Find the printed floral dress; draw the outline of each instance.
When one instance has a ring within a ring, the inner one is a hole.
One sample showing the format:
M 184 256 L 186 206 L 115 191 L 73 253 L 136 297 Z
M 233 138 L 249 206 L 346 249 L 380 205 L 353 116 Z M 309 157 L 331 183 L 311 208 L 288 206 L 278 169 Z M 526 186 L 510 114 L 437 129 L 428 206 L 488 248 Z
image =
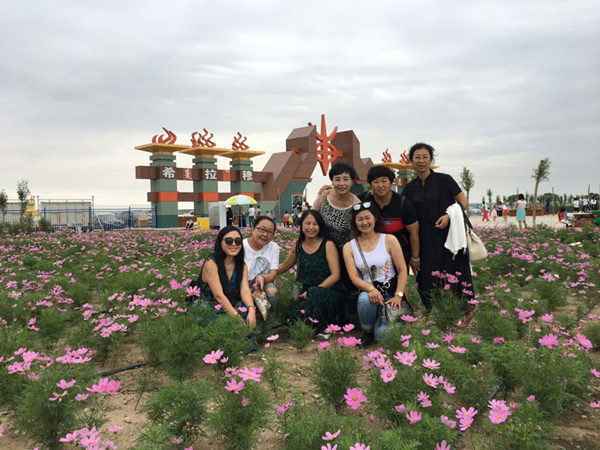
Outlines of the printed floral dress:
M 294 321 L 299 319 L 309 321 L 321 330 L 333 323 L 337 323 L 342 314 L 349 294 L 345 289 L 342 281 L 338 281 L 332 288 L 324 288 L 317 286 L 331 275 L 326 256 L 326 242 L 324 238 L 317 251 L 311 254 L 306 253 L 300 245 L 297 265 L 298 271 L 297 282 L 302 283 L 302 292 L 307 292 L 307 299 L 301 299 L 294 305 L 290 314 L 290 319 Z

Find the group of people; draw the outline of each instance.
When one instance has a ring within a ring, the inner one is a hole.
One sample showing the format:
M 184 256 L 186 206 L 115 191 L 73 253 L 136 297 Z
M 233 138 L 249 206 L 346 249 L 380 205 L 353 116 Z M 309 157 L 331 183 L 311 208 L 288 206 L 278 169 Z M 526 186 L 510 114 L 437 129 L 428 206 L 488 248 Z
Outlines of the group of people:
M 497 217 L 503 217 L 505 222 L 507 221 L 508 207 L 500 202 L 493 206 L 488 206 L 484 199 L 482 206 L 482 221 L 490 221 L 490 216 L 493 221 L 496 221 Z
M 238 223 L 239 227 L 243 229 L 247 227 L 253 228 L 255 224 L 256 218 L 262 215 L 260 205 L 256 205 L 256 207 L 251 205 L 248 209 L 247 214 L 243 207 L 240 207 L 238 213 Z M 234 219 L 234 215 L 233 211 L 231 207 L 227 207 L 226 215 L 227 225 L 233 225 Z M 266 211 L 264 215 L 270 218 L 275 221 L 275 211 Z
M 362 347 L 369 346 L 385 326 L 382 320 L 383 308 L 401 309 L 408 300 L 406 288 L 409 270 L 415 275 L 421 299 L 426 308 L 432 308 L 432 296 L 439 283 L 439 274 L 450 274 L 457 279 L 452 292 L 463 301 L 464 316 L 457 325 L 464 328 L 470 323 L 475 309 L 471 270 L 467 252 L 448 247 L 450 227 L 460 227 L 464 231 L 463 213 L 468 206 L 465 196 L 452 176 L 431 170 L 434 159 L 434 148 L 427 144 L 419 143 L 410 148 L 409 157 L 417 177 L 405 187 L 401 195 L 391 190 L 396 174 L 385 166 L 373 166 L 368 173 L 369 191 L 356 196 L 350 191 L 357 177 L 356 169 L 343 161 L 333 165 L 329 173 L 332 184 L 321 189 L 312 209 L 307 208 L 298 215 L 299 235 L 283 263 L 279 264 L 280 248 L 271 240 L 276 231 L 276 222 L 268 216 L 256 216 L 249 239 L 244 239 L 238 227 L 228 226 L 218 233 L 213 252 L 204 264 L 199 279 L 202 290 L 199 302 L 215 306 L 219 304 L 223 313 L 242 317 L 252 328 L 256 323 L 257 299 L 266 298 L 274 309 L 277 304 L 279 292 L 274 282 L 277 276 L 296 266 L 297 300 L 291 309 L 290 320 L 306 320 L 322 332 L 329 324 L 342 322 L 353 297 L 363 332 Z M 359 291 L 357 299 L 350 293 Z

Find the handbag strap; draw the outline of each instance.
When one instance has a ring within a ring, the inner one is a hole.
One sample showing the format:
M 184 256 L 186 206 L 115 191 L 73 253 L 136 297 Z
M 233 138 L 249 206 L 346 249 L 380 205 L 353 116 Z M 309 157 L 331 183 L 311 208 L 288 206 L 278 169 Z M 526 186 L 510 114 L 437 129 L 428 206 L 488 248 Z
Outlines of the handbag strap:
M 375 283 L 373 279 L 364 255 L 358 239 L 358 236 L 356 239 L 356 243 L 359 250 L 359 252 L 363 261 L 364 267 L 368 274 L 373 286 L 375 285 Z

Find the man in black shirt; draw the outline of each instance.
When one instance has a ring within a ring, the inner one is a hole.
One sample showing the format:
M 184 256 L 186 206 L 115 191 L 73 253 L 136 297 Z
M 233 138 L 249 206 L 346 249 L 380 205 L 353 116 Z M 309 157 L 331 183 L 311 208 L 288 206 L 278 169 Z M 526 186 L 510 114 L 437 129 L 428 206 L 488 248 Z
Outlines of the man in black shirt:
M 391 190 L 396 174 L 390 168 L 383 166 L 374 166 L 369 170 L 367 178 L 372 190 L 359 195 L 361 202 L 374 201 L 379 210 L 384 221 L 383 233 L 394 234 L 401 244 L 408 268 L 410 266 L 415 274 L 420 270 L 420 263 L 419 254 L 420 250 L 419 235 L 419 225 L 415 209 L 410 200 Z

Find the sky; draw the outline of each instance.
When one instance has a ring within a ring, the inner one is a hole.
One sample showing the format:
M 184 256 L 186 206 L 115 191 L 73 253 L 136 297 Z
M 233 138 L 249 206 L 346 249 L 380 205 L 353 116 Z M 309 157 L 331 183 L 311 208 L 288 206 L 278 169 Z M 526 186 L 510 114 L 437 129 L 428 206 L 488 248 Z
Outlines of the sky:
M 550 180 L 541 184 L 540 192 L 580 194 L 600 191 L 600 3 L 595 0 L 519 0 L 321 1 L 120 1 L 10 0 L 0 3 L 0 188 L 15 199 L 17 181 L 27 179 L 32 194 L 42 199 L 93 199 L 96 205 L 145 205 L 150 180 L 135 180 L 135 166 L 149 164 L 148 153 L 133 149 L 148 142 L 166 126 L 178 136 L 177 144 L 188 144 L 191 132 L 209 128 L 218 147 L 229 148 L 237 131 L 246 136 L 250 149 L 265 151 L 267 155 L 254 159 L 254 170 L 261 170 L 271 154 L 285 150 L 285 140 L 292 129 L 319 122 L 321 114 L 326 114 L 328 129 L 353 130 L 361 143 L 361 154 L 378 162 L 387 147 L 395 160 L 416 141 L 434 145 L 440 170 L 458 178 L 463 167 L 469 167 L 475 178 L 472 201 L 491 189 L 494 196 L 534 191 L 533 169 L 543 157 L 552 159 Z M 309 188 L 309 202 L 326 179 L 317 167 Z M 191 156 L 178 155 L 178 167 L 192 167 Z M 180 182 L 179 191 L 192 192 L 191 182 Z M 228 160 L 221 158 L 219 168 L 228 169 Z

